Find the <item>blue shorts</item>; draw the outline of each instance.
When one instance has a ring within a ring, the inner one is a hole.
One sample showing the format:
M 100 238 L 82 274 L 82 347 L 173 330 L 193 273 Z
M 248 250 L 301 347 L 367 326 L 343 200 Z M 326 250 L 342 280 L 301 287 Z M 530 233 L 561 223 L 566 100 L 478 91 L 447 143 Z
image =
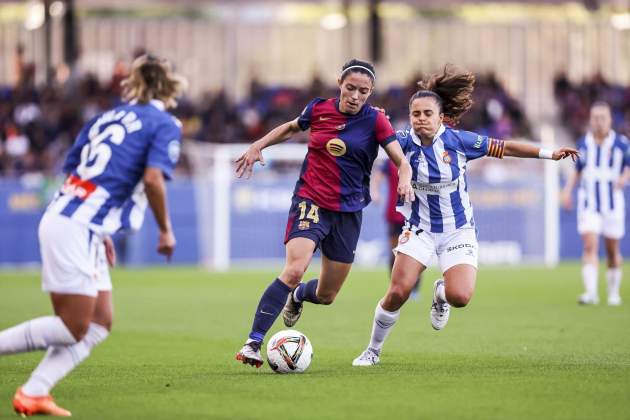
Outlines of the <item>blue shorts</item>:
M 320 208 L 311 200 L 294 195 L 290 209 L 284 243 L 296 237 L 303 237 L 313 240 L 317 246 L 321 248 L 322 254 L 331 260 L 344 263 L 350 263 L 354 262 L 354 256 L 360 233 L 362 220 L 362 210 L 354 212 L 339 212 Z

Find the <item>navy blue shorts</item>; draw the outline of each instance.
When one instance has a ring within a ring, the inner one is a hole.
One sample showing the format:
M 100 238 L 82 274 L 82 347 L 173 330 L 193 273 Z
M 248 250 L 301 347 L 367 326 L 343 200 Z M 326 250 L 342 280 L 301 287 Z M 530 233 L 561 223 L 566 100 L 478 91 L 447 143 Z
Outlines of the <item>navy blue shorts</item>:
M 362 220 L 362 210 L 354 212 L 339 212 L 321 208 L 308 199 L 293 195 L 292 204 L 290 209 L 284 243 L 296 237 L 303 237 L 313 240 L 317 246 L 321 248 L 322 254 L 331 260 L 344 263 L 350 263 L 354 262 L 354 256 L 360 233 Z

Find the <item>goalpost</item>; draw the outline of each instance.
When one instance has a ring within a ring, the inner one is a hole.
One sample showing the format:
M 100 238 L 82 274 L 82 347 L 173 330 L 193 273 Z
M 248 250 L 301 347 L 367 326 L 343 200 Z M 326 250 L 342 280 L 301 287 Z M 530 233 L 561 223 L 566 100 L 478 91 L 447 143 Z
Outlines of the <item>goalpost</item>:
M 265 166 L 255 165 L 253 177 L 248 180 L 236 179 L 234 161 L 244 153 L 249 144 L 213 144 L 188 141 L 183 148 L 192 166 L 198 224 L 198 243 L 200 262 L 210 270 L 225 271 L 235 266 L 256 268 L 281 264 L 284 259 L 283 237 L 292 194 L 307 148 L 305 144 L 280 144 L 264 150 Z M 512 160 L 504 161 L 485 159 L 470 163 L 467 175 L 480 243 L 480 264 L 542 264 L 555 267 L 559 258 L 559 163 L 547 160 L 527 159 Z M 385 265 L 389 251 L 382 203 L 373 203 L 365 209 L 361 236 L 357 250 L 356 264 L 366 266 Z M 554 144 L 554 133 L 552 127 L 544 126 L 541 132 L 542 145 L 551 148 Z M 387 158 L 382 149 L 374 169 L 381 160 Z

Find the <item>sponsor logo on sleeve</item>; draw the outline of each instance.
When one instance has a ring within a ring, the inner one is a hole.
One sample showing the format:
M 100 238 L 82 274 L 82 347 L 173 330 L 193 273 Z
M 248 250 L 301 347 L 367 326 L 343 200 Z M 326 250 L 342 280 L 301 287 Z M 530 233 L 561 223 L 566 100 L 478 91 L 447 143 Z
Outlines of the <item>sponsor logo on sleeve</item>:
M 481 148 L 481 146 L 483 142 L 483 138 L 480 134 L 479 136 L 478 134 L 476 142 L 474 143 L 473 147 L 477 149 Z
M 173 140 L 169 142 L 168 147 L 168 156 L 172 163 L 176 164 L 179 159 L 181 150 L 181 146 L 179 141 L 177 140 Z

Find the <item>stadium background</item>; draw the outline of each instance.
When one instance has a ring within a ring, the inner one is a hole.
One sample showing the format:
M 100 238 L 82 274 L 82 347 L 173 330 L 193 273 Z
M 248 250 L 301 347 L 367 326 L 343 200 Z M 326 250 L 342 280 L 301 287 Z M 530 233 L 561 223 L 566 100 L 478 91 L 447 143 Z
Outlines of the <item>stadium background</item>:
M 113 270 L 115 318 L 112 336 L 53 390 L 57 402 L 79 418 L 173 419 L 182 417 L 215 419 L 324 418 L 567 419 L 627 419 L 630 408 L 629 264 L 624 264 L 623 305 L 579 307 L 574 301 L 581 289 L 579 255 L 581 243 L 575 231 L 575 213 L 558 209 L 556 192 L 572 163 L 481 159 L 470 165 L 471 194 L 480 230 L 481 267 L 474 299 L 466 309 L 453 311 L 448 328 L 435 334 L 428 320 L 431 284 L 440 274 L 432 267 L 426 274 L 419 301 L 408 302 L 375 370 L 357 370 L 349 364 L 365 347 L 374 309 L 388 282 L 382 203 L 373 203 L 366 211 L 358 262 L 332 307 L 307 307 L 298 327 L 312 341 L 316 355 L 306 375 L 278 376 L 269 369 L 252 370 L 232 360 L 250 328 L 251 313 L 264 289 L 277 273 L 289 200 L 305 138 L 264 152 L 269 164 L 249 181 L 235 181 L 229 159 L 275 124 L 294 117 L 312 95 L 334 95 L 338 69 L 351 55 L 377 61 L 378 83 L 372 102 L 385 107 L 397 128 L 406 122 L 406 103 L 418 77 L 451 62 L 477 72 L 476 105 L 463 122 L 463 127 L 496 136 L 570 145 L 584 131 L 590 102 L 601 97 L 613 105 L 616 129 L 630 134 L 630 1 L 472 2 L 456 0 L 398 1 L 155 1 L 91 0 L 56 2 L 0 2 L 0 330 L 51 311 L 47 296 L 40 291 L 36 226 L 47 200 L 61 180 L 59 169 L 65 152 L 86 118 L 118 102 L 118 85 L 134 55 L 148 49 L 169 58 L 191 81 L 191 90 L 175 112 L 184 124 L 186 153 L 168 190 L 178 244 L 172 267 L 155 255 L 156 230 L 150 213 L 140 234 L 116 238 L 124 267 Z M 10 398 L 43 356 L 41 352 L 0 358 L 0 418 L 12 418 Z M 600 268 L 600 298 L 605 296 L 604 267 Z M 313 264 L 304 278 L 317 276 L 318 264 Z M 630 255 L 630 242 L 626 237 L 621 252 Z M 285 327 L 278 321 L 269 334 Z
M 175 112 L 184 124 L 185 150 L 170 196 L 179 245 L 174 262 L 181 264 L 202 264 L 216 269 L 253 262 L 275 264 L 283 258 L 282 230 L 298 162 L 279 161 L 264 175 L 249 184 L 233 184 L 220 196 L 211 189 L 232 179 L 215 170 L 205 171 L 216 164 L 217 145 L 251 142 L 276 125 L 295 116 L 310 97 L 335 95 L 334 82 L 341 64 L 354 55 L 377 62 L 378 87 L 370 102 L 386 108 L 396 129 L 406 126 L 406 102 L 419 78 L 450 62 L 477 73 L 474 110 L 462 121 L 461 127 L 497 137 L 570 144 L 584 132 L 590 102 L 601 98 L 613 104 L 615 128 L 627 134 L 630 130 L 630 19 L 628 1 L 475 3 L 453 1 L 399 2 L 392 1 L 206 2 L 104 2 L 93 0 L 82 2 L 63 1 L 0 2 L 0 228 L 0 266 L 38 264 L 36 225 L 47 200 L 61 180 L 59 171 L 63 156 L 84 121 L 118 102 L 119 85 L 133 56 L 147 50 L 166 56 L 190 81 L 190 91 Z M 574 212 L 556 209 L 557 217 L 545 215 L 545 205 L 557 208 L 556 179 L 571 170 L 570 162 L 561 162 L 559 175 L 552 174 L 553 189 L 545 179 L 543 165 L 512 163 L 505 167 L 481 160 L 473 165 L 471 183 L 486 263 L 557 263 L 559 259 L 579 259 L 580 247 Z M 384 263 L 388 252 L 377 202 L 368 211 L 357 262 Z M 117 240 L 123 262 L 137 265 L 160 263 L 152 251 L 156 228 L 149 222 L 140 234 Z M 212 215 L 215 199 L 230 202 L 226 214 Z M 216 239 L 221 224 L 210 220 L 229 216 L 228 229 Z M 230 249 L 224 263 L 217 262 L 216 255 L 223 245 Z M 624 239 L 621 250 L 630 252 L 630 238 Z M 545 230 L 556 233 L 545 240 Z

